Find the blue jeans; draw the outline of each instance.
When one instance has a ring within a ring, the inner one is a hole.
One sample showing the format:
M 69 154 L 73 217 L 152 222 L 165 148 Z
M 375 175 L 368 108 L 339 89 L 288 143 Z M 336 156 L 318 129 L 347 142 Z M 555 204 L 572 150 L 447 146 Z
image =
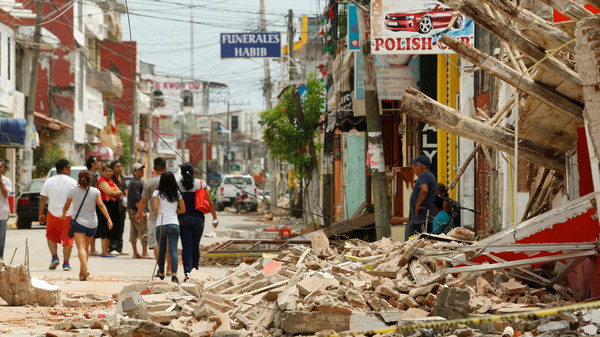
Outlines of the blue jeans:
M 202 218 L 190 216 L 185 216 L 180 222 L 180 235 L 182 246 L 182 256 L 184 271 L 186 274 L 191 272 L 192 269 L 198 269 L 198 265 L 200 256 L 199 249 L 199 245 L 204 229 L 204 221 Z
M 158 265 L 158 271 L 160 274 L 164 274 L 164 267 L 167 245 L 168 244 L 169 251 L 171 262 L 171 270 L 173 274 L 177 274 L 178 260 L 178 243 L 180 230 L 178 224 L 166 224 L 161 226 L 157 226 L 156 231 L 156 239 L 159 244 Z
M 7 224 L 8 219 L 4 220 L 0 220 L 0 258 L 4 258 L 5 238 L 6 238 Z

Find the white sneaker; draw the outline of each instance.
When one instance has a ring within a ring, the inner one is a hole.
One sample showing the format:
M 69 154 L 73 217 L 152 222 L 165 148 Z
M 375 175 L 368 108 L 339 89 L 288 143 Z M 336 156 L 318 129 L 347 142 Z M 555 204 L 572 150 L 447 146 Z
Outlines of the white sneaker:
M 118 257 L 119 253 L 119 252 L 115 250 L 109 252 L 111 253 L 109 254 L 113 255 L 117 255 Z

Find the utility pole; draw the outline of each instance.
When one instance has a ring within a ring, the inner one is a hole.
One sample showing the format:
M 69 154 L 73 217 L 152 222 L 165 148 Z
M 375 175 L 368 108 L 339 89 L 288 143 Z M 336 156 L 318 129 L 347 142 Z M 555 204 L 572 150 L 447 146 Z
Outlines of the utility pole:
M 191 13 L 190 19 L 190 23 L 191 33 L 190 37 L 191 53 L 190 64 L 191 62 L 191 76 L 192 84 L 194 84 L 194 27 L 193 6 L 193 0 L 190 0 L 190 15 Z
M 36 16 L 33 40 L 33 51 L 31 61 L 31 69 L 29 85 L 29 94 L 27 100 L 26 110 L 25 114 L 26 118 L 26 126 L 24 142 L 24 155 L 23 166 L 25 173 L 22 177 L 22 183 L 27 184 L 31 181 L 33 165 L 33 148 L 32 150 L 33 134 L 34 115 L 36 100 L 36 93 L 38 69 L 41 35 L 41 26 L 43 11 L 43 0 L 37 0 Z
M 133 99 L 132 107 L 133 111 L 132 112 L 132 117 L 131 126 L 132 128 L 130 142 L 130 166 L 134 164 L 136 159 L 136 131 L 138 115 L 137 112 L 137 69 L 134 67 L 137 67 L 137 62 L 131 60 L 136 65 L 131 69 L 135 69 L 132 75 L 132 101 Z
M 386 185 L 386 177 L 381 126 L 376 81 L 372 57 L 370 47 L 370 27 L 369 13 L 364 11 L 361 6 L 357 6 L 359 32 L 361 35 L 360 42 L 360 46 L 365 92 L 365 103 L 368 135 L 367 139 L 368 143 L 368 151 L 372 162 L 375 161 L 371 168 L 372 170 L 372 178 L 377 240 L 391 236 L 391 228 L 389 222 L 389 206 Z M 362 1 L 363 5 L 369 8 L 369 1 Z M 367 26 L 368 19 L 369 25 Z
M 289 80 L 289 84 L 292 84 L 295 79 L 295 72 L 293 54 L 293 38 L 294 34 L 293 27 L 293 10 L 289 8 L 288 15 L 288 30 L 287 34 L 288 42 L 288 64 Z
M 277 182 L 276 178 L 278 170 L 277 171 L 278 166 L 276 161 L 268 155 L 269 170 L 270 174 L 269 176 L 270 194 L 270 203 L 276 206 L 278 201 L 277 194 Z M 264 59 L 264 93 L 266 105 L 266 109 L 269 110 L 273 109 L 271 99 L 272 95 L 271 90 L 271 83 L 269 61 L 268 59 Z M 261 32 L 267 32 L 266 21 L 265 7 L 264 0 L 260 0 L 260 14 Z

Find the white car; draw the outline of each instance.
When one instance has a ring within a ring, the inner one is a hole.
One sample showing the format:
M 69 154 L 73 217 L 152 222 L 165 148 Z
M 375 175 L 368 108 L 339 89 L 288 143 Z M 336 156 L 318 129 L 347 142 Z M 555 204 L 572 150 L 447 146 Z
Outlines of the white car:
M 248 202 L 250 205 L 250 211 L 256 211 L 258 207 L 256 196 L 258 192 L 254 180 L 251 175 L 225 175 L 223 178 L 221 183 L 218 187 L 216 193 L 216 203 L 215 207 L 219 211 L 223 210 L 226 206 L 230 207 L 235 200 L 238 192 L 245 191 L 248 195 Z
M 70 176 L 76 180 L 77 182 L 79 173 L 84 170 L 88 170 L 86 166 L 72 166 L 71 168 L 71 172 Z M 53 167 L 48 173 L 47 175 L 47 179 L 51 177 L 56 175 L 56 168 Z

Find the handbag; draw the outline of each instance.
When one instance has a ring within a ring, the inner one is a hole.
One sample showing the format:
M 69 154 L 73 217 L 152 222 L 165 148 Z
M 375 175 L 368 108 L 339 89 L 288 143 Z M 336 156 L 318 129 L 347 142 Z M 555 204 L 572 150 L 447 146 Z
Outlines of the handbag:
M 80 212 L 84 202 L 86 198 L 89 191 L 89 187 L 88 187 L 84 196 L 76 214 L 75 218 L 71 219 L 68 232 L 68 236 L 69 238 L 73 238 L 74 236 L 74 226 L 76 222 L 76 220 Z
M 203 212 L 201 213 L 206 214 L 210 213 L 211 209 L 206 190 L 206 184 L 204 188 L 201 186 L 205 183 L 201 180 L 200 179 L 201 188 L 197 190 L 196 189 L 195 200 L 195 209 L 198 211 Z

